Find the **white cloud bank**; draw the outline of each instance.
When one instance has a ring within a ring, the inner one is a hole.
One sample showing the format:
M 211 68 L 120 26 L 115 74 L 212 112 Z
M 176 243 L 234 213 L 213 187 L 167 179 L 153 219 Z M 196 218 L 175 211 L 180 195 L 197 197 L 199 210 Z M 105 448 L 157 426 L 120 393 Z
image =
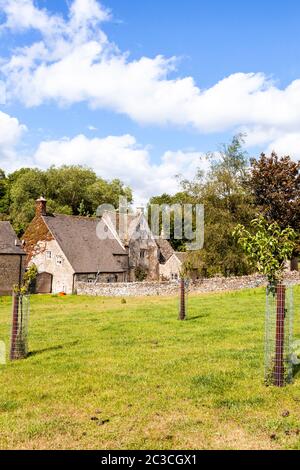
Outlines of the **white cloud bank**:
M 42 142 L 34 155 L 34 160 L 37 166 L 46 167 L 50 165 L 73 164 L 87 165 L 93 168 L 98 174 L 107 179 L 118 178 L 134 189 L 134 196 L 137 203 L 146 202 L 149 197 L 164 193 L 175 193 L 179 188 L 175 175 L 180 174 L 187 178 L 193 178 L 198 168 L 208 169 L 208 163 L 203 153 L 186 151 L 166 152 L 162 157 L 160 163 L 156 164 L 151 163 L 149 150 L 138 145 L 135 138 L 131 135 L 111 136 L 104 138 L 95 138 L 89 139 L 83 135 L 79 135 L 72 139 L 64 139 L 56 141 Z
M 280 89 L 263 73 L 237 73 L 230 75 L 208 89 L 201 89 L 191 77 L 175 77 L 177 61 L 176 57 L 166 58 L 160 55 L 132 60 L 128 53 L 122 53 L 115 44 L 111 43 L 102 30 L 102 23 L 111 19 L 111 13 L 95 0 L 74 0 L 70 5 L 67 19 L 40 8 L 31 0 L 0 0 L 0 12 L 5 19 L 0 26 L 0 34 L 21 34 L 33 29 L 39 39 L 26 46 L 17 48 L 6 57 L 0 58 L 0 102 L 18 100 L 29 108 L 50 101 L 66 106 L 85 101 L 91 108 L 104 108 L 126 115 L 139 124 L 189 126 L 203 133 L 241 130 L 248 133 L 247 142 L 248 147 L 259 145 L 267 151 L 272 150 L 300 158 L 300 80 L 296 80 L 284 89 Z M 30 162 L 34 165 L 43 167 L 60 163 L 84 164 L 92 167 L 105 178 L 119 177 L 134 188 L 137 199 L 145 200 L 148 196 L 165 192 L 173 192 L 178 189 L 173 175 L 181 173 L 186 177 L 193 177 L 202 155 L 198 152 L 166 152 L 158 164 L 152 164 L 148 147 L 140 147 L 133 136 L 128 135 L 89 139 L 82 134 L 73 138 L 41 143 Z M 26 128 L 20 124 L 18 120 L 0 112 L 0 165 L 10 169 L 17 165 L 16 146 Z M 202 159 L 204 167 L 208 164 Z
M 151 162 L 150 148 L 139 145 L 134 137 L 130 135 L 114 136 L 109 136 L 105 138 L 89 138 L 84 135 L 79 135 L 71 139 L 67 138 L 51 141 L 42 141 L 36 150 L 31 156 L 18 149 L 18 145 L 27 129 L 25 125 L 21 124 L 17 119 L 0 111 L 0 168 L 10 172 L 24 166 L 29 166 L 41 168 L 47 168 L 52 165 L 59 166 L 63 164 L 72 165 L 81 165 L 93 168 L 98 175 L 109 180 L 117 177 L 133 189 L 135 201 L 139 203 L 145 203 L 151 196 L 165 193 L 176 193 L 179 189 L 179 185 L 175 175 L 181 175 L 185 178 L 193 178 L 198 168 L 207 169 L 209 164 L 205 156 L 201 152 L 191 151 L 166 151 L 157 164 Z
M 0 111 L 0 167 L 7 168 L 14 165 L 17 159 L 16 146 L 20 140 L 22 136 L 26 130 L 26 126 L 20 124 L 16 118 L 12 117 L 7 114 Z
M 170 73 L 176 72 L 176 57 L 166 58 L 158 54 L 155 58 L 142 57 L 138 60 L 131 60 L 128 53 L 123 53 L 109 41 L 102 29 L 102 23 L 111 19 L 111 13 L 95 0 L 75 0 L 71 3 L 67 19 L 35 6 L 32 0 L 0 0 L 0 7 L 7 18 L 0 29 L 14 33 L 32 29 L 38 31 L 41 39 L 28 46 L 16 49 L 9 57 L 3 60 L 0 68 L 8 100 L 17 99 L 30 108 L 52 100 L 62 105 L 69 105 L 80 102 L 86 102 L 93 108 L 103 108 L 124 114 L 139 123 L 157 125 L 191 126 L 202 133 L 232 131 L 246 129 L 249 135 L 249 143 L 269 144 L 274 141 L 274 145 L 284 139 L 287 146 L 286 151 L 294 150 L 295 134 L 300 136 L 300 80 L 296 80 L 284 89 L 280 89 L 262 73 L 234 73 L 208 89 L 201 89 L 191 77 L 170 78 Z M 298 157 L 300 152 L 296 149 Z

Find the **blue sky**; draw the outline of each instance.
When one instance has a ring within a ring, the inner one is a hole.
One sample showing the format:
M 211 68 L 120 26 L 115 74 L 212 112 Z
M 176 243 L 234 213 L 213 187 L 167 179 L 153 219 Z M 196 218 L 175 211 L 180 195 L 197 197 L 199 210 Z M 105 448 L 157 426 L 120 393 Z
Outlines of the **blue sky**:
M 295 1 L 233 1 L 167 0 L 161 1 L 109 0 L 101 2 L 94 0 L 0 0 L 0 167 L 10 171 L 23 165 L 46 167 L 51 164 L 76 163 L 92 166 L 98 173 L 107 178 L 119 177 L 134 188 L 137 202 L 164 191 L 173 192 L 177 190 L 175 174 L 192 177 L 198 166 L 207 166 L 203 153 L 215 150 L 219 143 L 229 140 L 235 132 L 247 132 L 246 144 L 251 155 L 274 149 L 281 153 L 289 153 L 296 159 L 300 154 L 300 62 L 299 35 L 300 3 Z

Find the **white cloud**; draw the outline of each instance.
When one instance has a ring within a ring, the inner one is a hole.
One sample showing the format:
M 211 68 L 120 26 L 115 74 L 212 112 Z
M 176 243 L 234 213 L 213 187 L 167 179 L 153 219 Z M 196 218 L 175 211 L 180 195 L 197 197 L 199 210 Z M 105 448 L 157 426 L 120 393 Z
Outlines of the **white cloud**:
M 17 159 L 16 147 L 27 127 L 21 124 L 16 118 L 12 117 L 7 114 L 0 111 L 0 168 L 8 169 L 10 166 L 15 164 Z
M 85 27 L 88 25 L 93 26 L 100 22 L 107 21 L 110 17 L 110 13 L 108 9 L 103 8 L 101 4 L 94 0 L 75 0 L 70 7 L 70 11 L 71 25 L 76 32 L 81 26 Z
M 289 155 L 292 159 L 296 160 L 300 159 L 300 131 L 297 130 L 290 132 L 288 126 L 285 128 L 276 127 L 259 126 L 257 127 L 241 129 L 246 133 L 245 145 L 249 148 L 256 146 L 259 146 L 264 153 L 269 154 L 274 151 L 279 155 Z M 289 126 L 292 130 L 294 126 Z
M 99 22 L 107 21 L 110 17 L 110 12 L 104 8 L 95 0 L 74 0 L 70 7 L 68 21 L 65 21 L 61 15 L 50 13 L 45 9 L 38 8 L 35 4 L 33 0 L 0 0 L 0 7 L 6 17 L 6 21 L 1 26 L 2 30 L 10 30 L 20 32 L 30 29 L 34 29 L 38 31 L 45 37 L 49 38 L 57 36 L 57 39 L 61 39 L 65 36 L 70 38 L 80 32 L 88 33 L 89 30 L 93 31 L 94 26 Z
M 121 52 L 107 37 L 102 30 L 102 23 L 111 19 L 111 13 L 95 0 L 74 0 L 70 5 L 67 18 L 37 7 L 33 0 L 0 0 L 0 7 L 6 18 L 0 29 L 3 34 L 18 34 L 28 30 L 36 30 L 40 38 L 26 46 L 17 48 L 8 57 L 0 59 L 0 103 L 17 99 L 29 107 L 38 106 L 51 100 L 63 106 L 86 101 L 91 108 L 105 108 L 128 116 L 137 123 L 161 125 L 191 126 L 203 133 L 246 130 L 248 147 L 261 146 L 268 152 L 272 150 L 299 158 L 300 128 L 300 80 L 296 80 L 282 90 L 263 73 L 234 73 L 207 89 L 201 89 L 191 77 L 176 77 L 177 57 L 168 58 L 158 55 L 154 58 L 144 57 L 132 61 L 129 54 Z M 173 191 L 175 183 L 172 175 L 186 170 L 186 176 L 191 176 L 199 157 L 198 152 L 166 152 L 159 165 L 151 164 L 149 149 L 139 147 L 132 136 L 124 136 L 90 140 L 82 135 L 71 139 L 41 143 L 35 157 L 38 164 L 59 163 L 59 158 L 66 162 L 92 165 L 104 178 L 119 177 L 136 188 L 140 196 Z M 14 145 L 0 144 L 2 155 L 14 151 Z M 23 127 L 14 121 L 17 130 Z
M 300 132 L 293 133 L 286 133 L 273 140 L 268 146 L 266 153 L 270 153 L 274 150 L 279 156 L 287 155 L 296 160 L 300 160 Z
M 0 105 L 3 104 L 5 104 L 6 100 L 6 93 L 5 84 L 4 82 L 0 80 Z
M 1 27 L 2 30 L 7 29 L 18 31 L 24 31 L 31 28 L 44 32 L 44 34 L 49 34 L 50 30 L 52 33 L 61 28 L 63 22 L 62 18 L 56 15 L 50 15 L 44 10 L 36 8 L 31 0 L 0 0 L 0 7 L 6 16 L 6 21 Z
M 126 115 L 138 123 L 163 125 L 192 126 L 201 132 L 212 132 L 235 131 L 245 127 L 250 133 L 249 141 L 265 142 L 283 132 L 296 132 L 300 124 L 300 80 L 296 80 L 284 89 L 280 89 L 262 73 L 235 73 L 221 80 L 210 88 L 201 90 L 192 77 L 170 78 L 170 74 L 175 72 L 177 61 L 176 57 L 168 58 L 158 55 L 154 58 L 142 57 L 137 60 L 131 60 L 129 54 L 120 52 L 118 48 L 110 42 L 102 30 L 102 22 L 110 19 L 110 13 L 97 0 L 76 0 L 71 4 L 67 19 L 35 7 L 32 0 L 0 0 L 0 6 L 6 15 L 6 21 L 1 29 L 14 31 L 30 29 L 38 30 L 42 38 L 29 46 L 17 49 L 2 65 L 1 69 L 6 85 L 8 99 L 18 98 L 27 106 L 37 106 L 52 99 L 62 105 L 85 102 L 94 108 L 106 108 Z
M 59 140 L 42 141 L 36 150 L 31 156 L 20 149 L 19 145 L 24 134 L 27 130 L 26 126 L 20 123 L 18 119 L 0 111 L 0 168 L 10 172 L 25 166 L 47 168 L 52 165 L 61 166 L 62 162 L 67 165 L 83 165 L 91 167 L 100 176 L 109 180 L 116 178 L 120 179 L 134 190 L 135 201 L 139 203 L 145 203 L 151 196 L 164 193 L 172 194 L 179 190 L 179 185 L 175 175 L 181 175 L 185 178 L 193 178 L 198 168 L 207 169 L 209 164 L 203 153 L 194 151 L 168 151 L 164 153 L 158 163 L 151 162 L 150 147 L 140 146 L 132 135 L 110 136 L 103 138 L 89 138 L 81 134 L 71 139 L 66 137 Z
M 193 178 L 198 167 L 207 168 L 208 164 L 203 154 L 199 152 L 181 151 L 173 152 L 169 151 L 164 154 L 158 164 L 151 163 L 149 150 L 138 145 L 135 138 L 131 135 L 115 136 L 110 136 L 102 139 L 98 138 L 89 139 L 83 135 L 79 135 L 71 139 L 66 138 L 56 141 L 42 142 L 34 155 L 34 161 L 37 166 L 46 167 L 50 165 L 72 164 L 78 164 L 90 166 L 101 176 L 107 179 L 119 178 L 133 189 L 136 202 L 145 202 L 151 196 L 164 193 L 175 193 L 179 188 L 175 175 L 180 174 L 188 178 Z

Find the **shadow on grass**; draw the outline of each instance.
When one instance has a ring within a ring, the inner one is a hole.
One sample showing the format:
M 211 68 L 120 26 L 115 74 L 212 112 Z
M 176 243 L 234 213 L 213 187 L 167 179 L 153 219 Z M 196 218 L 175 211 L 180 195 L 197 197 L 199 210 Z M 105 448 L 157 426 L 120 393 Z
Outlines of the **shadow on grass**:
M 67 347 L 71 347 L 76 345 L 80 342 L 78 341 L 73 341 L 75 342 L 66 343 L 63 345 L 59 345 L 34 351 L 29 352 L 27 358 L 42 354 L 48 352 L 62 350 L 66 348 Z
M 187 320 L 188 321 L 195 321 L 202 318 L 206 318 L 210 315 L 206 314 L 201 314 L 203 315 L 200 315 L 192 317 L 188 317 Z

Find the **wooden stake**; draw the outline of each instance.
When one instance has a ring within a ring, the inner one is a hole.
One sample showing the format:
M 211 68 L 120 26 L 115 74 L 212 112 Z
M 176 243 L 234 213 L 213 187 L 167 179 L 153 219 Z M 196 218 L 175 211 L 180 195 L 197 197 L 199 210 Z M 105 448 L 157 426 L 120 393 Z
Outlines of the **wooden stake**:
M 184 279 L 180 279 L 180 310 L 179 319 L 183 321 L 184 320 L 186 319 L 186 310 L 185 291 L 185 281 Z

